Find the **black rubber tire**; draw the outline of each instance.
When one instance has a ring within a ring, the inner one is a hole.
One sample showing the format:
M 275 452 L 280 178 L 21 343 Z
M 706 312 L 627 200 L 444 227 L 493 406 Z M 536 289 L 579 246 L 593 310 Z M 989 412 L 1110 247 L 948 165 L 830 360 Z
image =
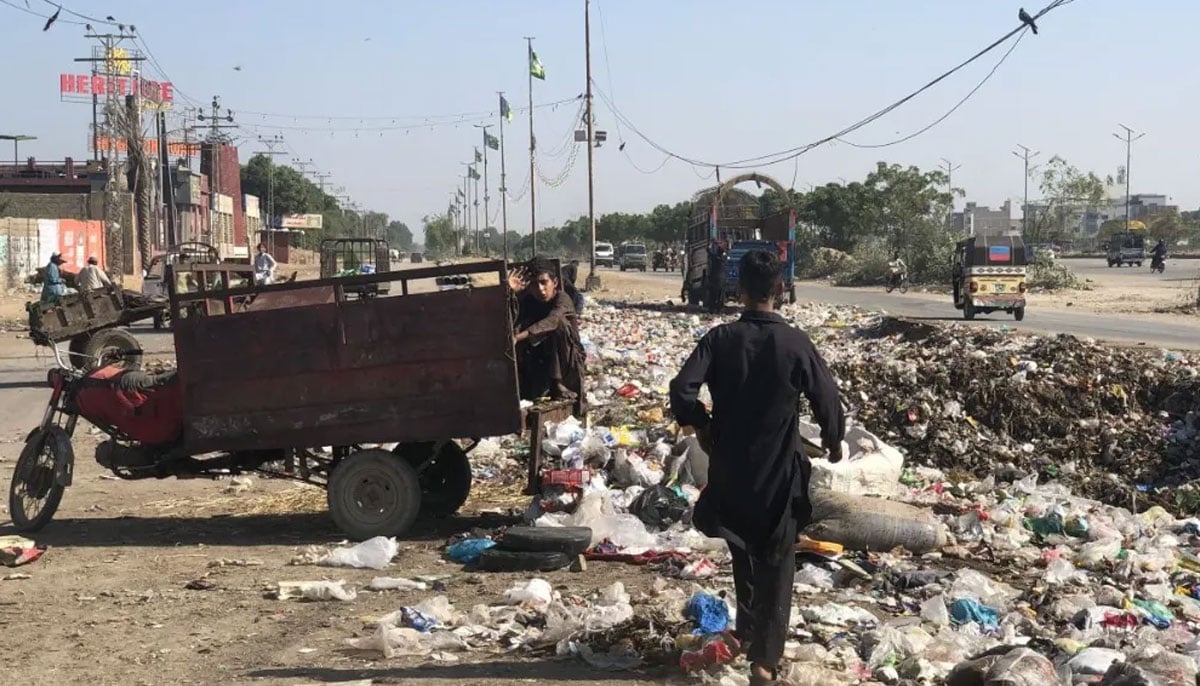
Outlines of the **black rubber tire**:
M 70 364 L 77 369 L 86 369 L 88 360 L 86 349 L 91 338 L 91 334 L 81 334 L 71 339 L 68 346 Z
M 115 328 L 102 330 L 92 335 L 87 344 L 84 352 L 88 357 L 85 368 L 89 371 L 114 364 L 130 370 L 140 369 L 142 361 L 142 348 L 134 336 L 125 330 Z M 117 353 L 121 354 L 118 358 Z
M 539 527 L 523 526 L 509 528 L 497 542 L 497 549 L 514 552 L 559 552 L 573 557 L 583 553 L 591 546 L 592 529 L 585 527 Z
M 1013 309 L 1013 313 L 1015 321 L 1023 321 L 1025 314 L 1025 307 L 1018 307 Z
M 976 311 L 975 307 L 971 301 L 968 299 L 964 301 L 963 314 L 964 319 L 969 321 L 975 318 Z
M 65 487 L 57 481 L 55 463 L 65 460 L 67 470 L 73 469 L 74 454 L 69 438 L 63 430 L 44 431 L 38 430 L 28 438 L 15 466 L 9 492 L 9 512 L 15 529 L 21 532 L 35 532 L 43 528 L 52 519 L 60 504 Z M 18 492 L 19 488 L 30 488 L 30 484 L 45 500 L 40 510 L 32 516 L 26 512 Z M 38 461 L 48 450 L 52 465 L 39 465 Z
M 357 540 L 364 540 L 377 536 L 400 536 L 407 532 L 417 519 L 421 502 L 421 490 L 417 472 L 407 461 L 385 450 L 371 449 L 353 453 L 340 462 L 332 471 L 327 488 L 327 497 L 330 514 L 337 526 L 350 537 Z M 368 497 L 376 502 L 364 502 Z
M 892 293 L 894 289 L 894 285 L 890 280 L 885 286 L 885 292 L 888 294 Z
M 906 294 L 908 291 L 908 285 L 907 281 L 903 281 L 899 287 L 899 292 L 902 294 Z
M 156 330 L 162 330 L 165 326 L 165 316 L 161 314 L 155 314 L 152 319 L 153 328 Z
M 417 471 L 421 492 L 421 503 L 419 516 L 425 518 L 438 518 L 450 516 L 458 511 L 469 497 L 473 477 L 468 456 L 457 443 L 446 441 L 436 455 L 432 455 L 435 443 L 400 444 L 393 451 L 404 459 Z
M 573 558 L 561 552 L 519 552 L 499 550 L 492 547 L 481 554 L 476 564 L 476 568 L 481 571 L 494 572 L 544 572 L 553 571 L 564 568 L 570 565 Z

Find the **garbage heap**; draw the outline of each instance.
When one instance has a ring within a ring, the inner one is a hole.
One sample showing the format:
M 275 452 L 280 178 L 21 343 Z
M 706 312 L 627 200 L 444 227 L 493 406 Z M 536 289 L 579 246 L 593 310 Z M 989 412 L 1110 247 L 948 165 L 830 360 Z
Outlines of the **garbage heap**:
M 1064 482 L 1081 494 L 1114 504 L 1156 503 L 1193 512 L 1200 501 L 1192 487 L 1180 488 L 1200 477 L 1200 423 L 1195 412 L 1200 397 L 1196 366 L 1178 353 L 1110 347 L 1066 335 L 1030 336 L 1002 330 L 960 326 L 935 326 L 877 316 L 858 320 L 857 325 L 821 337 L 820 345 L 849 400 L 858 406 L 858 420 L 907 453 L 911 462 L 985 477 L 1003 466 Z

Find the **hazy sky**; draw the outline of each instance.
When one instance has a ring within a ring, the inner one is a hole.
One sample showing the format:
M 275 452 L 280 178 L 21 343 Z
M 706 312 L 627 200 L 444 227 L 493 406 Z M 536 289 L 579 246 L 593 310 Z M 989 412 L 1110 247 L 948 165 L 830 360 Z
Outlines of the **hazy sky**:
M 527 97 L 525 35 L 533 36 L 548 78 L 533 85 L 537 104 L 575 97 L 584 90 L 583 0 L 412 1 L 217 0 L 201 3 L 101 0 L 69 0 L 70 10 L 133 23 L 180 93 L 206 104 L 215 93 L 234 111 L 242 139 L 281 134 L 288 140 L 289 158 L 311 159 L 360 203 L 405 220 L 418 232 L 421 215 L 444 211 L 481 135 L 471 124 L 497 109 L 496 90 L 505 90 L 514 107 L 524 107 Z M 641 131 L 665 147 L 689 157 L 720 161 L 768 153 L 822 138 L 902 96 L 1015 27 L 1018 4 L 993 0 L 850 0 L 844 1 L 593 0 L 592 45 L 594 82 Z M 1076 0 L 1042 18 L 1040 36 L 1028 34 L 991 80 L 948 120 L 909 142 L 880 150 L 860 150 L 836 143 L 764 171 L 795 187 L 861 177 L 879 160 L 933 168 L 945 157 L 962 166 L 953 177 L 971 200 L 991 207 L 1022 194 L 1022 163 L 1011 154 L 1019 143 L 1107 175 L 1124 163 L 1124 146 L 1111 136 L 1121 122 L 1147 134 L 1133 147 L 1133 192 L 1165 193 L 1187 210 L 1199 206 L 1195 27 L 1200 21 L 1200 4 L 1194 0 Z M 0 133 L 36 134 L 40 140 L 22 146 L 22 156 L 85 158 L 90 109 L 85 105 L 59 102 L 59 73 L 79 70 L 71 60 L 90 51 L 81 26 L 60 24 L 43 34 L 40 20 L 0 3 L 0 39 L 7 60 L 0 103 Z M 596 151 L 597 212 L 650 210 L 657 203 L 675 203 L 711 183 L 709 171 L 671 160 L 659 169 L 665 157 L 618 123 L 597 97 L 598 128 L 608 130 L 609 142 Z M 942 115 L 980 81 L 1002 56 L 1002 49 L 848 139 L 862 143 L 884 142 L 911 133 Z M 570 164 L 576 103 L 536 110 L 542 176 L 555 181 Z M 538 225 L 553 225 L 587 210 L 585 151 L 580 147 L 573 167 L 559 187 L 538 186 Z M 515 196 L 528 178 L 528 123 L 522 110 L 506 131 L 508 185 Z M 509 205 L 509 228 L 529 230 L 528 194 Z M 464 124 L 425 127 L 425 116 L 476 112 Z M 499 166 L 495 152 L 489 157 L 494 216 L 498 214 Z M 46 15 L 54 8 L 42 0 L 28 0 L 29 8 Z M 242 155 L 263 147 L 246 140 Z M 421 124 L 407 130 L 369 130 Z M 27 0 L 1 0 L 23 8 Z

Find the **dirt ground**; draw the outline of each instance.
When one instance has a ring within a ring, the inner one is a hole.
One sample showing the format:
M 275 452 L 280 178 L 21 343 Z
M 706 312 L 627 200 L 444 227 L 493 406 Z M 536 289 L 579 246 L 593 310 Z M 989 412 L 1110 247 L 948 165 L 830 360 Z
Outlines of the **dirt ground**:
M 49 547 L 44 556 L 27 567 L 0 570 L 0 660 L 10 682 L 26 684 L 327 684 L 370 680 L 377 684 L 410 683 L 503 686 L 528 683 L 635 684 L 682 682 L 672 671 L 601 672 L 575 660 L 501 651 L 468 653 L 452 664 L 416 658 L 384 659 L 347 649 L 345 639 L 366 634 L 370 619 L 430 597 L 433 593 L 361 592 L 354 602 L 306 603 L 271 599 L 266 592 L 283 580 L 343 579 L 361 588 L 374 576 L 443 577 L 449 599 L 464 610 L 475 604 L 499 602 L 504 591 L 527 574 L 469 574 L 439 556 L 447 536 L 476 527 L 492 528 L 515 520 L 509 515 L 524 504 L 514 486 L 482 481 L 461 516 L 419 526 L 402 543 L 400 556 L 386 572 L 288 565 L 308 545 L 331 545 L 343 540 L 324 511 L 322 492 L 278 481 L 178 480 L 123 482 L 110 476 L 91 459 L 98 438 L 83 427 L 75 435 L 76 472 L 55 521 L 34 538 Z M 38 422 L 46 400 L 45 370 L 53 363 L 9 323 L 24 320 L 23 298 L 0 298 L 0 359 L 0 485 L 7 486 L 25 435 Z M 559 572 L 543 575 L 562 592 L 586 595 L 620 579 L 636 599 L 647 592 L 655 576 L 644 568 L 593 562 L 586 573 Z M 678 278 L 603 271 L 605 295 L 657 300 L 678 297 Z M 135 333 L 148 349 L 166 360 L 172 356 L 170 335 L 139 328 Z M 212 583 L 211 590 L 187 590 L 186 585 L 201 578 Z M 1076 295 L 1075 308 L 1104 301 Z M 13 533 L 6 519 L 0 519 L 0 535 Z

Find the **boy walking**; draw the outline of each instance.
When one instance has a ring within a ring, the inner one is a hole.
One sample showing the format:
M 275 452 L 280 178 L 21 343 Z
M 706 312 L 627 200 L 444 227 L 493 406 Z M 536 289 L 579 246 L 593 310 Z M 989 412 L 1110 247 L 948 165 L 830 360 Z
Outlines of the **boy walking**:
M 740 258 L 737 294 L 745 310 L 738 321 L 715 328 L 705 335 L 670 385 L 671 410 L 680 425 L 693 427 L 711 458 L 708 484 L 695 508 L 693 522 L 704 534 L 725 539 L 731 550 L 737 600 L 736 634 L 752 665 L 751 686 L 767 685 L 774 677 L 788 634 L 795 567 L 794 546 L 798 532 L 812 515 L 807 491 L 811 466 L 798 441 L 798 402 L 802 393 L 808 400 L 832 462 L 840 461 L 845 424 L 837 384 L 808 336 L 790 325 L 774 309 L 774 303 L 782 294 L 781 262 L 769 252 L 754 249 Z M 707 382 L 713 403 L 711 417 L 698 398 L 700 387 Z

